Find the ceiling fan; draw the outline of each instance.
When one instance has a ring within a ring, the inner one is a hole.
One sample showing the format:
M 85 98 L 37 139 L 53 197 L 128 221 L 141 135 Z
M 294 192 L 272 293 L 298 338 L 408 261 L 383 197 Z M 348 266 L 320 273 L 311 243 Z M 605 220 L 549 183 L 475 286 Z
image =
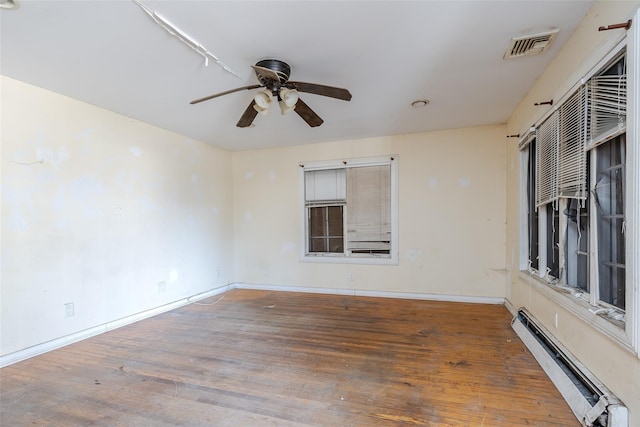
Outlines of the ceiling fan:
M 190 104 L 195 104 L 225 95 L 240 91 L 261 88 L 266 88 L 257 93 L 235 126 L 243 128 L 250 126 L 258 113 L 267 114 L 274 99 L 278 101 L 283 115 L 293 110 L 311 127 L 320 126 L 324 121 L 310 107 L 299 98 L 298 92 L 308 93 L 325 96 L 347 101 L 351 101 L 352 95 L 348 90 L 334 87 L 311 83 L 289 81 L 290 67 L 287 63 L 276 59 L 264 59 L 252 66 L 260 84 L 246 86 L 237 88 L 211 95 L 191 101 Z

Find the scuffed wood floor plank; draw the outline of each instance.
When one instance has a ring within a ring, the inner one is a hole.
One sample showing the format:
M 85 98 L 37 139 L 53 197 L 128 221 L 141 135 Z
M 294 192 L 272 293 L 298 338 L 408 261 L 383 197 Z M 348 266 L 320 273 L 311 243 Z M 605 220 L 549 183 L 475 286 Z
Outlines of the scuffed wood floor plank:
M 234 291 L 133 324 L 2 369 L 0 373 L 0 424 L 10 426 L 57 425 L 148 426 L 398 426 L 579 426 L 572 412 L 510 326 L 510 314 L 503 306 L 331 295 L 245 290 Z

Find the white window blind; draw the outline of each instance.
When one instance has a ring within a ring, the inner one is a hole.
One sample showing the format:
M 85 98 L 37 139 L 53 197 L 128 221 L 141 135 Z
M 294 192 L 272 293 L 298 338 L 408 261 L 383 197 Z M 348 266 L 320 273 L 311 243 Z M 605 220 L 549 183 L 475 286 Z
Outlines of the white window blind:
M 565 198 L 586 199 L 586 156 L 585 147 L 587 131 L 587 103 L 586 88 L 583 84 L 559 109 L 559 120 L 560 128 L 559 139 L 558 182 L 558 196 Z
M 347 169 L 347 250 L 353 253 L 390 253 L 391 229 L 391 165 L 378 165 L 374 166 L 353 167 Z
M 537 129 L 536 144 L 537 151 L 536 198 L 536 205 L 537 207 L 558 199 L 558 171 L 559 149 L 558 138 L 559 140 L 559 113 L 556 109 Z
M 343 203 L 346 198 L 346 176 L 345 169 L 337 169 L 315 170 L 305 171 L 305 200 L 307 205 L 314 205 L 341 202 Z
M 591 118 L 590 127 L 590 135 L 588 144 L 588 148 L 592 148 L 599 144 L 625 132 L 626 128 L 627 79 L 626 74 L 616 75 L 603 75 L 592 77 L 588 83 Z

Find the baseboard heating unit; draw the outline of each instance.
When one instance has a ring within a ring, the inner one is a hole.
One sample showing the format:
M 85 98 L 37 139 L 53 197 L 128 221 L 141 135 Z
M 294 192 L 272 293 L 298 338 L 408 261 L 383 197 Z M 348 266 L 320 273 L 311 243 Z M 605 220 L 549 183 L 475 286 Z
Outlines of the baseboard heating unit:
M 628 427 L 628 411 L 625 405 L 616 397 L 599 381 L 526 310 L 520 309 L 512 322 L 512 327 L 528 348 L 553 382 L 583 426 L 604 427 Z

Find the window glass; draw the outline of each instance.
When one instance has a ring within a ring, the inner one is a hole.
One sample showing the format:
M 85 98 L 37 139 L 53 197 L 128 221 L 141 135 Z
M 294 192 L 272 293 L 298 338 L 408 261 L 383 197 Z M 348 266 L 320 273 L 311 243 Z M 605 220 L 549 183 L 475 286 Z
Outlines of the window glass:
M 625 283 L 624 194 L 625 178 L 624 145 L 625 139 L 623 135 L 600 145 L 596 150 L 597 165 L 596 169 L 595 198 L 597 209 L 599 293 L 600 300 L 623 309 L 625 308 Z
M 309 210 L 309 252 L 322 253 L 322 252 L 331 253 L 344 253 L 343 224 L 343 210 L 342 206 L 324 206 L 322 207 L 311 207 Z
M 529 155 L 527 167 L 527 197 L 528 201 L 527 206 L 528 221 L 529 263 L 530 267 L 535 270 L 539 270 L 539 240 L 538 236 L 539 232 L 538 223 L 539 216 L 535 198 L 536 168 L 536 143 L 535 139 L 529 144 Z

